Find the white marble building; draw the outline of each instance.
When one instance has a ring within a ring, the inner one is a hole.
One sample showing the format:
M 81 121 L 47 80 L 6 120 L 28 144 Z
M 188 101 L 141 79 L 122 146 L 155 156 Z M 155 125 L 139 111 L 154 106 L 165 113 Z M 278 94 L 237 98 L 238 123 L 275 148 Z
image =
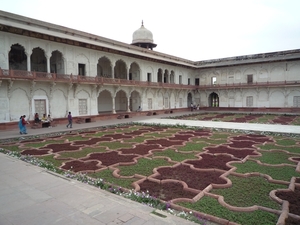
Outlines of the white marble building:
M 20 115 L 27 114 L 31 120 L 35 112 L 50 114 L 55 118 L 64 118 L 70 110 L 74 116 L 83 116 L 136 111 L 140 105 L 143 111 L 185 109 L 192 103 L 204 107 L 235 107 L 298 108 L 300 104 L 300 50 L 295 50 L 202 61 L 196 62 L 154 51 L 155 46 L 152 33 L 143 26 L 133 33 L 133 40 L 131 45 L 91 34 L 9 13 L 0 10 L 0 122 L 5 123 L 18 120 Z

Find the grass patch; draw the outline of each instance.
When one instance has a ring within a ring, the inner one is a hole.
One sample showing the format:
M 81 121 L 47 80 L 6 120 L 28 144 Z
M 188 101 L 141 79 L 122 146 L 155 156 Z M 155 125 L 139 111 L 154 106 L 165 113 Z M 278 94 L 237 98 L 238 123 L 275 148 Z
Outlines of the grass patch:
M 189 142 L 187 143 L 185 144 L 187 145 L 178 148 L 178 151 L 203 151 L 203 148 L 208 146 L 211 145 L 205 142 L 201 142 L 193 143 Z
M 88 173 L 88 177 L 89 176 L 96 179 L 99 178 L 103 179 L 106 182 L 119 186 L 124 188 L 131 189 L 133 188 L 132 183 L 138 180 L 138 179 L 133 178 L 129 178 L 123 179 L 117 178 L 112 175 L 112 171 L 108 170 L 103 170 L 99 172 L 93 173 Z
M 5 145 L 6 146 L 0 146 L 2 148 L 10 151 L 19 152 L 23 150 L 25 150 L 16 145 L 9 146 Z
M 71 136 L 67 138 L 69 141 L 75 141 L 88 140 L 89 138 L 89 137 L 75 136 Z
M 282 207 L 278 203 L 270 199 L 269 195 L 270 191 L 276 189 L 280 189 L 287 188 L 287 185 L 276 184 L 268 182 L 265 178 L 257 176 L 248 177 L 246 178 L 233 176 L 231 175 L 227 177 L 232 181 L 232 187 L 228 188 L 220 189 L 214 189 L 211 191 L 212 193 L 224 196 L 224 201 L 230 205 L 240 207 L 249 207 L 254 205 L 258 205 L 278 210 Z
M 59 160 L 54 158 L 54 155 L 47 155 L 45 156 L 39 156 L 38 158 L 45 160 L 47 162 L 49 162 L 53 164 L 53 166 L 58 167 L 60 167 L 63 163 L 64 162 L 68 160 Z
M 299 155 L 300 151 L 300 147 L 298 146 L 291 147 L 285 146 L 279 146 L 272 144 L 266 144 L 264 145 L 257 145 L 260 149 L 265 150 L 283 150 L 293 153 L 298 153 Z
M 263 163 L 272 164 L 281 164 L 283 163 L 295 165 L 295 163 L 288 160 L 288 158 L 294 156 L 289 154 L 288 154 L 284 152 L 278 151 L 267 151 L 269 152 L 264 151 L 260 151 L 260 152 L 262 155 L 261 157 L 257 158 L 252 158 L 255 159 L 259 160 Z M 293 155 L 296 156 L 298 155 Z
M 152 174 L 153 174 L 153 169 L 160 166 L 172 166 L 173 164 L 166 161 L 167 160 L 161 159 L 156 159 L 140 158 L 136 164 L 128 166 L 121 166 L 117 167 L 120 169 L 120 175 L 125 176 L 132 176 L 135 174 L 139 174 L 144 176 L 148 176 Z
M 64 140 L 48 140 L 48 141 L 36 143 L 29 143 L 25 144 L 25 147 L 38 148 L 40 148 L 45 146 L 49 144 L 57 144 L 64 143 Z
M 260 123 L 267 124 L 273 123 L 271 121 L 275 119 L 277 116 L 275 115 L 264 115 L 260 117 L 255 120 L 256 123 Z
M 57 158 L 59 159 L 60 158 L 74 158 L 76 159 L 84 157 L 91 153 L 103 152 L 107 152 L 106 151 L 104 147 L 95 148 L 91 148 L 87 147 L 88 148 L 84 148 L 80 151 L 64 152 L 60 152 L 59 154 L 61 155 Z
M 230 135 L 231 136 L 233 135 L 229 133 L 222 133 L 214 132 L 210 138 L 213 139 L 222 139 L 227 141 L 227 139 Z
M 258 172 L 262 174 L 267 174 L 276 180 L 290 181 L 293 176 L 297 177 L 300 174 L 295 171 L 296 167 L 285 166 L 281 167 L 275 167 L 260 165 L 253 161 L 245 161 L 247 162 L 241 164 L 239 163 L 232 163 L 232 165 L 238 168 L 235 172 L 245 174 L 245 173 Z
M 184 202 L 178 203 L 178 204 L 187 208 L 195 210 L 204 213 L 216 216 L 217 217 L 227 219 L 227 220 L 235 222 L 239 224 L 247 225 L 260 224 L 269 225 L 273 225 L 277 223 L 278 217 L 276 214 L 274 214 L 264 211 L 259 210 L 252 212 L 239 212 L 231 211 L 228 209 L 222 206 L 218 203 L 218 200 L 207 196 L 204 196 L 198 201 L 194 203 L 190 203 Z
M 109 134 L 113 134 L 116 132 L 112 131 L 99 131 L 99 132 L 87 134 L 84 136 L 89 137 L 103 137 L 101 136 Z
M 296 140 L 292 139 L 278 139 L 280 140 L 276 140 L 276 144 L 283 146 L 285 146 L 296 145 L 296 143 L 297 145 Z

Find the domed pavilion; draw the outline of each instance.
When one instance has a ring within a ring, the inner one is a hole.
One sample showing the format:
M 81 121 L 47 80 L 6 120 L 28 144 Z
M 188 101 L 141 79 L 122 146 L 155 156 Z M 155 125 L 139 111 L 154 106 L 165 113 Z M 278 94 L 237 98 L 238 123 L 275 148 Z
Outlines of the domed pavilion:
M 140 28 L 133 33 L 133 39 L 131 44 L 136 46 L 153 50 L 153 48 L 157 46 L 158 45 L 153 42 L 153 36 L 152 32 L 145 28 L 142 20 L 142 24 Z

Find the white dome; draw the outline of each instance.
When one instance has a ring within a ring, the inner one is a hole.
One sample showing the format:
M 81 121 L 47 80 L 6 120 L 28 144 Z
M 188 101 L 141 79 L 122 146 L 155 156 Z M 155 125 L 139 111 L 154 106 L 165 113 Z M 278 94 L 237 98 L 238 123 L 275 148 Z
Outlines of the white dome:
M 145 28 L 143 24 L 143 22 L 141 27 L 142 28 L 140 28 L 133 33 L 133 37 L 132 44 L 139 43 L 153 43 L 153 36 L 152 32 Z

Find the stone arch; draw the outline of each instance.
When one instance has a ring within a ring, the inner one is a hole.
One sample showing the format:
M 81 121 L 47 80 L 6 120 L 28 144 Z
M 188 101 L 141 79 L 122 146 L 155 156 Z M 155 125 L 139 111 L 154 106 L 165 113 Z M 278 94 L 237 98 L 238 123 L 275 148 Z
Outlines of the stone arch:
M 287 100 L 287 106 L 290 107 L 299 107 L 298 103 L 299 102 L 293 98 L 297 96 L 297 99 L 299 95 L 300 97 L 300 90 L 296 88 L 293 89 L 289 91 L 291 92 L 288 93 Z M 295 100 L 295 102 L 293 101 Z
M 21 115 L 26 115 L 29 120 L 31 118 L 30 107 L 30 103 L 29 99 L 25 90 L 21 88 L 17 88 L 11 92 L 10 102 L 15 104 L 9 104 L 9 108 L 10 120 L 12 121 L 18 121 Z
M 9 56 L 9 69 L 12 70 L 27 70 L 27 56 L 25 52 L 25 48 L 21 45 L 18 43 L 12 45 L 8 54 Z
M 257 98 L 257 107 L 269 107 L 269 93 L 267 89 L 262 89 L 258 91 Z
M 113 108 L 112 101 L 112 96 L 113 96 L 112 92 L 107 89 L 103 89 L 99 94 L 97 100 L 98 109 L 98 113 L 104 113 L 111 112 Z
M 157 82 L 158 82 L 162 83 L 163 81 L 163 70 L 160 68 L 159 67 L 157 74 Z
M 149 89 L 145 91 L 143 95 L 144 96 L 143 99 L 145 101 L 145 100 L 147 101 L 143 103 L 145 104 L 143 105 L 146 106 L 147 110 L 152 110 L 156 108 L 157 101 L 155 101 L 155 99 L 156 95 L 155 90 L 151 89 Z
M 56 51 L 52 51 L 50 59 L 50 72 L 53 73 L 61 74 L 65 74 L 65 71 L 64 60 L 62 52 L 58 50 L 54 50 Z
M 193 105 L 193 96 L 191 92 L 188 92 L 187 95 L 187 106 L 185 107 L 190 107 L 191 105 L 192 103 Z
M 295 63 L 288 68 L 287 76 L 286 80 L 289 81 L 300 81 L 299 70 L 300 72 L 300 63 Z
M 112 78 L 112 63 L 110 59 L 108 57 L 104 56 L 98 59 L 97 68 L 97 76 L 108 78 Z
M 272 68 L 270 74 L 270 81 L 273 82 L 285 80 L 285 71 L 284 67 L 278 65 L 273 67 Z
M 185 74 L 181 71 L 179 71 L 178 74 L 178 84 L 183 84 L 183 74 Z
M 114 69 L 114 77 L 117 79 L 127 79 L 127 66 L 125 62 L 121 59 L 117 60 L 119 61 L 116 61 Z
M 136 62 L 132 62 L 134 63 L 131 63 L 129 70 L 129 80 L 135 80 L 140 81 L 141 79 L 140 75 L 141 73 L 140 67 Z
M 258 77 L 257 78 L 258 82 L 266 82 L 268 81 L 269 73 L 267 69 L 265 68 L 261 68 L 258 73 Z
M 174 85 L 175 81 L 175 74 L 174 70 L 171 70 L 170 77 L 170 83 L 173 83 Z
M 169 73 L 168 69 L 165 69 L 163 76 L 163 83 L 170 83 L 170 80 Z
M 37 47 L 33 49 L 30 58 L 31 67 L 31 71 L 43 72 L 47 72 L 47 60 L 45 55 L 45 51 L 41 48 L 39 47 Z
M 91 96 L 91 94 L 85 89 L 81 89 L 77 91 L 76 94 L 77 98 L 85 97 L 86 98 L 90 98 Z
M 219 107 L 219 96 L 216 92 L 212 92 L 209 96 L 208 99 L 208 103 L 209 107 Z
M 137 111 L 140 106 L 142 111 L 143 108 L 141 99 L 141 95 L 137 90 L 133 90 L 130 94 L 130 110 L 133 111 Z
M 115 110 L 118 111 L 127 111 L 127 95 L 125 91 L 121 89 L 117 91 L 115 97 Z
M 270 93 L 269 101 L 270 107 L 286 107 L 284 106 L 285 104 L 285 97 L 283 92 L 279 90 L 275 90 Z

